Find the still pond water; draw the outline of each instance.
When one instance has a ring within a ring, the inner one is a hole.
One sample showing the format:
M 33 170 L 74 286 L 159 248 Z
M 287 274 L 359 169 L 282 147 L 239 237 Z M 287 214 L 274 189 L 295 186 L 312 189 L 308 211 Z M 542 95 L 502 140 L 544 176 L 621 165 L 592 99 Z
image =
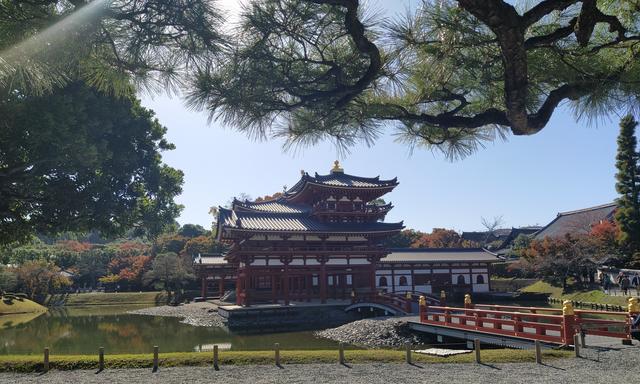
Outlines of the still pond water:
M 145 307 L 135 306 L 103 306 L 84 308 L 57 309 L 33 318 L 34 315 L 13 315 L 0 317 L 0 355 L 15 354 L 41 354 L 44 347 L 49 346 L 52 354 L 95 354 L 100 346 L 105 347 L 105 353 L 150 353 L 154 345 L 160 346 L 161 352 L 211 351 L 216 343 L 220 349 L 235 350 L 259 350 L 272 349 L 275 342 L 280 343 L 282 349 L 334 349 L 337 344 L 331 341 L 314 337 L 313 331 L 276 333 L 256 335 L 236 334 L 220 328 L 208 327 L 197 327 L 180 323 L 180 318 L 162 317 L 128 314 L 127 311 Z

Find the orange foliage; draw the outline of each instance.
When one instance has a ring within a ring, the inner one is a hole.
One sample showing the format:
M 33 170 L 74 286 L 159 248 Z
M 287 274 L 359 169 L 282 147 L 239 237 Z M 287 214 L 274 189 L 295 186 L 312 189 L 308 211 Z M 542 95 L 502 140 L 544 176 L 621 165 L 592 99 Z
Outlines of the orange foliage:
M 81 242 L 73 240 L 65 240 L 57 242 L 57 245 L 64 250 L 74 252 L 78 252 L 78 253 L 90 250 L 93 246 L 91 243 Z

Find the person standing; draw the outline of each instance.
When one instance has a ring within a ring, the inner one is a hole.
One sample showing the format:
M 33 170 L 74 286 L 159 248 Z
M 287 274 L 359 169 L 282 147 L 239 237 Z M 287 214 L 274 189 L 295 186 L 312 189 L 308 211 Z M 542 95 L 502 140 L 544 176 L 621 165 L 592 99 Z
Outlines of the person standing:
M 628 295 L 628 290 L 631 284 L 631 282 L 628 276 L 624 275 L 623 276 L 621 280 L 620 285 L 620 286 L 625 296 Z

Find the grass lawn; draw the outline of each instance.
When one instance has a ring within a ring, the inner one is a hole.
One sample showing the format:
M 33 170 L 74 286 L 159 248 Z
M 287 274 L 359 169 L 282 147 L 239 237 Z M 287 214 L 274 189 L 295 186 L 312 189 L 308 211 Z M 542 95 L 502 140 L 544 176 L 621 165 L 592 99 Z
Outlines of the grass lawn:
M 0 315 L 16 314 L 33 313 L 37 313 L 46 312 L 47 308 L 33 301 L 23 298 L 8 299 L 5 297 L 0 298 Z
M 45 301 L 46 305 L 84 306 L 97 305 L 113 305 L 136 304 L 148 304 L 155 305 L 166 304 L 167 297 L 165 292 L 157 291 L 151 292 L 129 292 L 107 293 L 78 293 L 49 295 Z
M 254 364 L 263 365 L 274 364 L 274 351 L 220 351 L 219 358 L 219 365 L 241 365 Z M 280 352 L 282 364 L 329 363 L 338 363 L 338 350 L 315 350 L 293 351 L 284 350 Z M 405 361 L 405 352 L 396 350 L 345 350 L 345 358 L 347 363 L 365 363 L 370 362 L 401 363 Z M 160 367 L 188 366 L 211 366 L 213 362 L 212 353 L 195 352 L 160 354 Z M 41 355 L 8 355 L 0 357 L 0 371 L 7 372 L 32 372 L 42 370 L 43 364 Z M 488 349 L 482 351 L 481 358 L 484 363 L 502 363 L 535 362 L 535 352 L 530 350 Z M 59 370 L 92 369 L 98 369 L 98 355 L 73 355 L 57 356 L 52 353 L 50 357 L 50 368 Z M 105 354 L 105 368 L 152 368 L 152 354 L 124 355 L 111 355 Z M 423 355 L 414 353 L 413 358 L 414 363 L 471 363 L 475 360 L 473 353 L 447 357 L 439 357 Z M 543 359 L 550 359 L 570 357 L 573 352 L 560 350 L 543 350 Z
M 629 296 L 610 296 L 598 290 L 574 292 L 565 294 L 561 287 L 554 286 L 544 281 L 539 281 L 520 290 L 521 292 L 542 293 L 548 293 L 551 297 L 566 300 L 580 301 L 589 303 L 608 304 L 626 306 Z

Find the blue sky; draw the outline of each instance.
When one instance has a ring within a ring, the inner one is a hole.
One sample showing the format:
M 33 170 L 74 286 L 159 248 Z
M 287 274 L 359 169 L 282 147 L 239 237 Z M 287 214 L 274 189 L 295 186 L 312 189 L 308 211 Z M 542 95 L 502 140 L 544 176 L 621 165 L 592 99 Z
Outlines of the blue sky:
M 557 110 L 548 126 L 536 135 L 527 137 L 510 136 L 506 142 L 495 142 L 462 161 L 450 162 L 440 155 L 424 150 L 416 150 L 411 155 L 407 146 L 393 142 L 392 129 L 372 147 L 359 146 L 352 149 L 351 154 L 339 158 L 335 147 L 327 143 L 291 154 L 282 150 L 282 141 L 274 140 L 263 142 L 250 141 L 246 136 L 216 122 L 208 124 L 206 113 L 189 111 L 180 98 L 160 95 L 155 97 L 143 96 L 143 104 L 155 111 L 161 123 L 168 127 L 168 138 L 178 148 L 163 155 L 165 162 L 185 172 L 184 192 L 177 200 L 186 207 L 179 219 L 180 224 L 194 223 L 209 227 L 213 218 L 208 213 L 209 207 L 225 204 L 231 197 L 246 193 L 254 197 L 281 191 L 284 185 L 291 186 L 299 179 L 301 170 L 326 174 L 338 157 L 346 172 L 363 176 L 398 177 L 400 185 L 384 198 L 396 205 L 385 221 L 403 221 L 407 227 L 427 231 L 437 226 L 459 230 L 482 230 L 481 217 L 503 216 L 505 226 L 544 225 L 559 212 L 611 202 L 616 196 L 614 185 L 616 141 L 618 131 L 617 116 L 596 126 L 589 126 L 584 122 L 576 122 L 567 107 Z M 369 2 L 391 16 L 403 11 L 409 2 L 381 0 Z

